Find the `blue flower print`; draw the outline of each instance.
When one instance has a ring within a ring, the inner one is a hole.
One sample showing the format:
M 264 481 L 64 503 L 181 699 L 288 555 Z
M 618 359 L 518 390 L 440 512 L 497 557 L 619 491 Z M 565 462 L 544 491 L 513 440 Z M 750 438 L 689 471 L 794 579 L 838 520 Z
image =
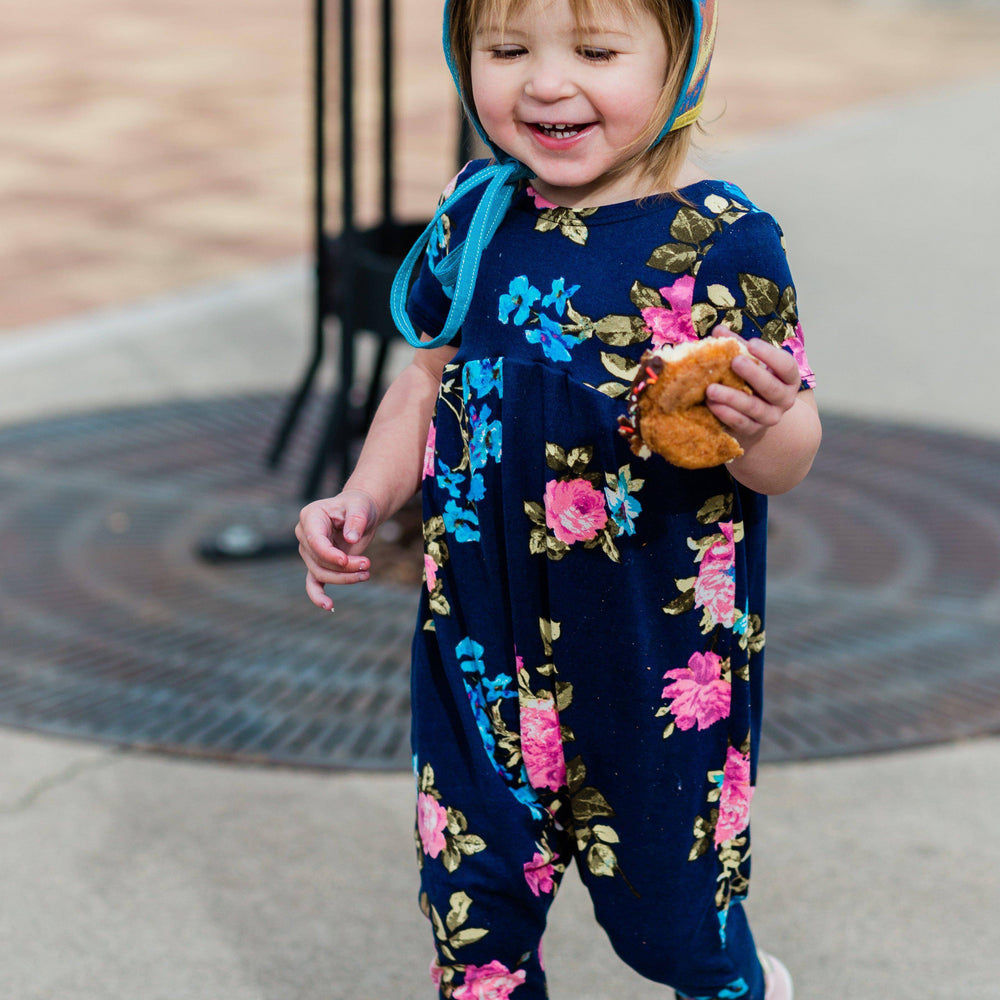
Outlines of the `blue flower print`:
M 515 325 L 523 325 L 529 317 L 531 312 L 531 306 L 541 298 L 541 292 L 531 285 L 526 275 L 522 275 L 512 280 L 509 286 L 508 294 L 501 296 L 499 302 L 499 319 L 501 323 L 507 324 L 513 312 L 513 321 Z
M 566 301 L 579 290 L 580 286 L 578 284 L 573 286 L 569 289 L 565 289 L 565 278 L 561 277 L 553 280 L 551 292 L 542 299 L 542 306 L 554 306 L 556 311 L 559 316 L 563 316 L 565 311 Z
M 540 819 L 545 813 L 539 801 L 537 791 L 529 784 L 525 768 L 521 766 L 520 785 L 511 785 L 511 777 L 496 757 L 496 741 L 489 705 L 504 699 L 516 698 L 518 694 L 514 680 L 510 675 L 502 674 L 492 679 L 485 678 L 484 647 L 470 638 L 465 638 L 457 644 L 455 652 L 458 659 L 467 695 L 476 725 L 495 771 L 508 786 L 516 799 L 524 804 L 536 819 Z
M 743 637 L 748 634 L 750 627 L 749 600 L 748 600 L 743 613 L 739 615 L 734 623 L 733 628 L 734 633 Z
M 503 395 L 502 358 L 494 362 L 487 360 L 476 360 L 468 362 L 465 366 L 463 372 L 463 398 L 467 404 L 472 397 L 473 392 L 478 399 L 488 395 L 495 390 L 501 399 Z
M 604 491 L 611 517 L 618 526 L 616 537 L 624 534 L 635 535 L 635 518 L 642 512 L 642 504 L 633 494 L 642 487 L 644 481 L 640 479 L 632 480 L 629 466 L 625 465 L 619 471 L 619 475 L 607 474 L 607 484 Z
M 676 994 L 686 1000 L 736 1000 L 749 996 L 750 992 L 750 988 L 744 979 L 740 978 L 730 983 L 720 992 L 714 993 L 710 996 L 698 997 L 687 997 L 687 995 Z
M 571 361 L 569 350 L 581 343 L 578 338 L 564 333 L 561 326 L 556 322 L 543 314 L 538 314 L 539 325 L 525 328 L 525 336 L 529 343 L 541 345 L 544 355 L 554 361 Z
M 451 471 L 439 458 L 438 463 L 441 472 L 436 478 L 438 486 L 454 498 L 460 498 L 462 493 L 459 487 L 463 484 L 465 478 L 462 473 Z
M 490 679 L 483 677 L 482 682 L 487 701 L 491 703 L 503 699 L 514 698 L 518 696 L 518 691 L 512 688 L 513 682 L 512 677 L 506 674 L 500 674 L 496 678 Z
M 485 404 L 478 410 L 470 406 L 468 410 L 471 434 L 469 445 L 471 466 L 473 470 L 484 468 L 491 457 L 500 462 L 502 451 L 502 425 L 499 420 L 490 420 L 492 413 L 490 407 Z
M 463 673 L 473 673 L 481 675 L 485 672 L 485 664 L 481 658 L 485 651 L 483 645 L 468 637 L 459 642 L 456 647 L 455 653 Z
M 447 267 L 445 262 L 450 238 L 446 216 L 441 216 L 437 221 L 428 242 L 426 252 L 431 272 L 437 277 L 446 296 L 450 299 L 454 297 L 454 285 L 446 283 L 446 279 L 441 276 Z
M 643 509 L 638 499 L 626 492 L 622 492 L 620 488 L 616 493 L 605 487 L 605 494 L 607 498 L 609 510 L 613 519 L 618 525 L 617 537 L 623 534 L 634 535 L 635 531 L 634 519 Z
M 443 512 L 443 519 L 446 530 L 454 535 L 457 542 L 479 541 L 480 537 L 478 516 L 474 510 L 460 508 L 454 499 L 448 499 Z
M 467 497 L 471 501 L 475 503 L 480 501 L 484 498 L 486 494 L 484 476 L 480 473 L 476 472 L 471 475 Z

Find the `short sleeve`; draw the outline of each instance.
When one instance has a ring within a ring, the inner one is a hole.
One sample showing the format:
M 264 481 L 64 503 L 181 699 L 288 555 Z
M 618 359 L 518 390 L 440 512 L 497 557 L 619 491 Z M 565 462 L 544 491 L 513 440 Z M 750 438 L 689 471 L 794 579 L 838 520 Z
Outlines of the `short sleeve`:
M 444 327 L 450 307 L 453 289 L 444 286 L 432 269 L 463 241 L 482 190 L 477 189 L 460 199 L 455 206 L 439 218 L 430 238 L 417 278 L 411 288 L 407 301 L 407 312 L 416 330 L 436 337 Z M 451 195 L 459 183 L 470 177 L 487 165 L 490 161 L 482 159 L 470 161 L 446 187 L 439 200 L 439 206 Z M 461 331 L 450 341 L 455 347 L 460 343 Z
M 741 217 L 726 228 L 717 238 L 703 260 L 695 282 L 692 314 L 699 329 L 708 330 L 721 323 L 748 339 L 760 337 L 788 351 L 796 358 L 800 372 L 802 389 L 815 388 L 816 380 L 806 356 L 802 327 L 799 321 L 796 291 L 787 260 L 782 232 L 776 221 L 767 213 L 756 211 Z

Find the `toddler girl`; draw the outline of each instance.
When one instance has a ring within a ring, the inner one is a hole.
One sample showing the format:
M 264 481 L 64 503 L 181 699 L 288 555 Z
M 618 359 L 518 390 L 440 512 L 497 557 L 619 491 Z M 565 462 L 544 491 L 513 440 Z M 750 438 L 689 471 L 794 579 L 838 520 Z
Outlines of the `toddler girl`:
M 421 349 L 384 397 L 354 473 L 339 496 L 307 505 L 297 528 L 312 602 L 331 610 L 324 586 L 368 579 L 365 549 L 376 528 L 424 484 L 425 583 L 413 649 L 413 737 L 422 907 L 432 924 L 437 954 L 431 970 L 441 998 L 538 1000 L 546 995 L 540 944 L 549 905 L 574 859 L 617 954 L 641 974 L 687 998 L 790 999 L 792 986 L 784 966 L 756 951 L 742 905 L 749 886 L 749 816 L 760 734 L 767 494 L 788 490 L 807 474 L 821 435 L 780 228 L 736 186 L 703 176 L 687 159 L 691 126 L 698 116 L 717 23 L 715 0 L 448 0 L 445 11 L 446 50 L 461 96 L 496 159 L 470 163 L 455 180 L 412 258 L 427 249 L 407 304 L 407 266 L 393 291 L 397 323 Z M 745 455 L 723 467 L 691 472 L 633 454 L 616 430 L 643 350 L 714 335 L 745 337 L 752 355 L 733 362 L 754 393 L 711 385 L 708 405 L 742 443 Z

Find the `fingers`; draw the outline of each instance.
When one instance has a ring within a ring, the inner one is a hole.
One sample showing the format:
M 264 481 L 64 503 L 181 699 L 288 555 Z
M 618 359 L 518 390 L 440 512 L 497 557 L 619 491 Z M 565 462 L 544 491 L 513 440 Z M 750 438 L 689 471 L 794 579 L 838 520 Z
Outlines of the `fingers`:
M 719 384 L 710 385 L 706 391 L 707 403 L 714 415 L 739 435 L 750 436 L 777 424 L 794 403 L 799 391 L 800 378 L 797 364 L 791 353 L 757 338 L 748 341 L 738 337 L 746 345 L 750 356 L 740 355 L 732 361 L 733 371 L 745 380 L 752 392 L 748 393 Z M 716 336 L 737 336 L 726 328 L 721 327 L 712 332 Z
M 749 436 L 778 423 L 785 411 L 758 396 L 719 384 L 713 384 L 706 389 L 707 406 L 713 414 L 739 436 Z
M 757 359 L 786 386 L 792 386 L 798 391 L 800 376 L 797 363 L 792 354 L 785 350 L 760 339 L 754 339 L 745 342 L 752 356 Z M 750 383 L 750 374 L 757 375 L 762 368 L 743 356 L 739 373 Z
M 320 561 L 306 544 L 300 542 L 299 551 L 309 573 L 323 584 L 355 583 L 367 579 L 370 571 L 370 560 L 364 556 L 350 556 L 336 549 L 337 561 Z
M 325 610 L 333 610 L 333 603 L 323 589 L 327 585 L 346 585 L 367 581 L 370 575 L 370 560 L 361 553 L 369 541 L 377 523 L 377 510 L 371 498 L 360 491 L 350 491 L 333 498 L 314 502 L 302 509 L 295 533 L 299 543 L 299 551 L 307 570 L 305 591 L 312 603 Z
M 334 607 L 333 602 L 326 594 L 322 584 L 311 573 L 307 573 L 305 587 L 307 595 L 311 602 L 322 610 L 333 611 Z
M 774 373 L 785 384 L 793 385 L 797 388 L 800 382 L 800 375 L 797 363 L 791 353 L 760 338 L 745 339 L 736 334 L 728 327 L 721 325 L 712 330 L 712 337 L 730 337 L 739 341 L 747 348 L 751 355 Z M 750 383 L 760 374 L 761 366 L 742 355 L 733 360 L 734 370 Z

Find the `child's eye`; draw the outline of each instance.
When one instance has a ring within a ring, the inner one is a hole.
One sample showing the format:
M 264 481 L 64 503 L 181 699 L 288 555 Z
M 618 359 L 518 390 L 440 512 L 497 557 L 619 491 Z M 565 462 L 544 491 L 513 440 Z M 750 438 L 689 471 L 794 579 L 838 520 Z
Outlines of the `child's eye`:
M 608 62 L 615 58 L 616 54 L 613 50 L 602 48 L 588 46 L 580 49 L 580 53 L 586 60 L 601 62 Z
M 523 47 L 512 45 L 500 45 L 491 48 L 491 54 L 494 59 L 503 60 L 510 60 L 515 58 L 524 53 Z

